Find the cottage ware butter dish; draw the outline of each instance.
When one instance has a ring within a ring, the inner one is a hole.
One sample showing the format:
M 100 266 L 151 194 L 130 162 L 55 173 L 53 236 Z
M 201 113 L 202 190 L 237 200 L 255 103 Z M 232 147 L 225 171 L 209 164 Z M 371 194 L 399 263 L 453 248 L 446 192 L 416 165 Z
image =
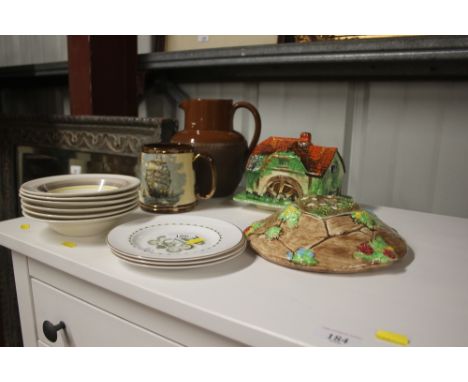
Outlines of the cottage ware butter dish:
M 307 196 L 265 219 L 253 223 L 244 230 L 252 247 L 259 255 L 272 262 L 286 267 L 315 272 L 342 273 L 355 273 L 390 266 L 406 254 L 407 248 L 405 241 L 399 236 L 397 232 L 385 224 L 372 213 L 363 209 L 349 197 L 341 196 Z
M 246 168 L 246 188 L 244 192 L 234 195 L 234 200 L 242 203 L 246 203 L 270 209 L 279 209 L 301 197 L 313 194 L 317 195 L 340 194 L 345 169 L 343 160 L 336 147 L 326 147 L 317 145 L 312 142 L 311 134 L 307 132 L 302 132 L 299 137 L 270 137 L 256 146 L 249 158 Z

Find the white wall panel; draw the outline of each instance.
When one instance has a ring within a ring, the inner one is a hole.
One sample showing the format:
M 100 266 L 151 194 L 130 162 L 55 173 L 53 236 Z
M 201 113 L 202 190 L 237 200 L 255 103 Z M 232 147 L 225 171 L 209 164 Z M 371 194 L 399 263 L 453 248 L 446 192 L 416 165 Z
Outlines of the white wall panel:
M 137 50 L 138 54 L 143 54 L 150 53 L 152 50 L 152 39 L 151 41 L 152 36 L 148 35 L 138 35 L 137 38 Z
M 405 103 L 401 112 L 400 124 L 396 128 L 395 162 L 392 186 L 392 205 L 407 208 L 426 211 L 431 209 L 438 157 L 437 153 L 440 142 L 441 118 L 444 103 L 440 102 L 441 91 L 445 88 L 446 84 L 438 84 L 437 86 L 427 83 L 410 82 L 405 87 Z
M 346 105 L 348 85 L 346 82 L 266 82 L 260 84 L 259 95 L 259 107 L 265 127 L 262 135 L 262 139 L 272 135 L 285 136 L 297 136 L 303 131 L 309 131 L 312 135 L 313 141 L 320 145 L 329 146 L 336 146 L 343 152 L 344 142 L 346 114 Z
M 373 204 L 390 204 L 392 190 L 389 186 L 393 180 L 395 163 L 395 157 L 394 152 L 396 144 L 398 127 L 401 122 L 399 112 L 405 103 L 403 97 L 405 90 L 400 86 L 387 86 L 387 83 L 380 86 L 372 86 L 368 96 L 361 101 L 369 103 L 364 105 L 356 104 L 356 108 L 364 108 L 365 112 L 360 115 L 361 120 L 355 120 L 352 129 L 352 143 L 351 162 L 348 168 L 348 175 L 350 182 L 348 193 L 356 197 L 357 201 Z
M 67 39 L 65 35 L 50 36 L 34 36 L 23 35 L 19 36 L 0 36 L 0 66 L 24 65 L 63 61 L 67 61 Z
M 440 137 L 437 148 L 433 155 L 437 157 L 434 169 L 432 190 L 433 198 L 432 212 L 457 216 L 468 217 L 468 99 L 468 83 L 448 83 L 445 88 L 441 89 L 441 104 L 443 108 Z
M 67 61 L 68 57 L 67 48 L 67 39 L 66 35 L 49 35 L 45 36 L 35 35 L 16 35 L 8 36 L 4 35 L 0 37 L 0 66 L 23 65 L 63 61 Z M 137 37 L 137 48 L 139 54 L 151 53 L 151 36 L 147 35 L 141 35 Z
M 464 202 L 462 195 L 468 194 L 468 180 L 459 174 L 468 174 L 468 112 L 466 106 L 468 102 L 468 83 L 436 82 L 373 82 L 368 84 L 367 95 L 362 97 L 362 104 L 356 104 L 354 110 L 358 116 L 353 119 L 348 193 L 355 196 L 357 200 L 367 204 L 384 205 L 417 210 L 468 217 L 468 203 Z

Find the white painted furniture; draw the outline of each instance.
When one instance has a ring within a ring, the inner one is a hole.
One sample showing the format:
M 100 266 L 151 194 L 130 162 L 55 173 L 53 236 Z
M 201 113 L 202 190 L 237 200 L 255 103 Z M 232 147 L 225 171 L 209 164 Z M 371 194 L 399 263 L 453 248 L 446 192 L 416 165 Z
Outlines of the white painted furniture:
M 412 346 L 468 346 L 468 219 L 381 207 L 374 210 L 386 222 L 397 229 L 407 242 L 411 250 L 404 260 L 392 268 L 376 272 L 351 275 L 332 275 L 303 272 L 280 267 L 254 255 L 250 249 L 232 261 L 210 267 L 185 270 L 157 270 L 128 265 L 114 256 L 106 246 L 104 236 L 69 238 L 54 233 L 44 224 L 21 218 L 0 222 L 0 244 L 12 248 L 24 343 L 29 346 L 60 345 L 92 346 L 96 345 L 201 346 L 253 345 L 258 346 L 333 345 L 341 344 L 377 346 L 390 344 L 374 337 L 377 330 L 386 330 L 408 336 Z M 192 214 L 222 218 L 243 228 L 253 221 L 269 214 L 265 211 L 239 206 L 227 200 L 216 200 L 200 204 Z M 41 325 L 47 320 L 54 324 L 63 321 L 67 328 L 58 332 L 57 342 L 53 343 L 44 336 Z M 155 216 L 136 210 L 128 219 Z M 62 245 L 66 241 L 73 241 L 78 245 L 73 248 Z M 21 229 L 22 224 L 30 224 L 30 229 Z

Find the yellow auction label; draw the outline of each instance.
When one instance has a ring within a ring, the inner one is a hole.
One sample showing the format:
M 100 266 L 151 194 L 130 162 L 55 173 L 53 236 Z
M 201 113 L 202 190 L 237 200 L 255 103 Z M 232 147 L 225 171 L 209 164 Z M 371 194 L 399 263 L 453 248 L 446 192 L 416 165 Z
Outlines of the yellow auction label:
M 77 246 L 78 245 L 74 242 L 69 241 L 66 241 L 62 242 L 62 245 L 67 246 L 65 247 L 73 248 Z
M 405 346 L 409 344 L 409 340 L 407 336 L 401 334 L 390 332 L 391 331 L 378 330 L 375 335 L 376 335 L 376 338 L 392 343 Z

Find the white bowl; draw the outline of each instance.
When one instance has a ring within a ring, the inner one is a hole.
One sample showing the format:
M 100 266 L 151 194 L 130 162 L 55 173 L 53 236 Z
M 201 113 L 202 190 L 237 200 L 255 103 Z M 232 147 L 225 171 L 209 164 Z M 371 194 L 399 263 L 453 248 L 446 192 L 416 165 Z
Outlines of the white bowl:
M 45 200 L 34 197 L 28 196 L 20 192 L 20 198 L 24 201 L 31 205 L 39 206 L 43 206 L 55 208 L 87 208 L 116 205 L 138 199 L 138 190 L 136 190 L 121 195 L 113 195 L 114 197 L 101 200 L 102 199 L 97 200 L 96 198 L 87 198 L 84 200 L 77 201 L 69 199 L 77 199 L 75 198 L 69 198 L 65 200 Z
M 43 197 L 63 198 L 82 197 L 107 196 L 133 190 L 139 187 L 140 183 L 138 178 L 130 176 L 113 174 L 80 174 L 78 175 L 63 175 L 40 178 L 24 183 L 21 187 L 19 191 L 27 195 Z
M 114 211 L 129 206 L 137 204 L 138 199 L 134 197 L 129 200 L 125 202 L 121 203 L 114 204 L 106 206 L 99 206 L 83 208 L 78 207 L 70 208 L 52 207 L 48 207 L 40 205 L 32 204 L 26 199 L 22 198 L 21 203 L 22 207 L 34 212 L 48 214 L 55 214 L 78 215 L 94 213 L 102 213 L 110 211 Z
M 119 214 L 103 218 L 74 221 L 67 221 L 38 219 L 28 215 L 27 213 L 23 211 L 23 215 L 31 219 L 46 222 L 52 230 L 62 235 L 74 237 L 94 236 L 105 232 L 109 232 L 118 222 L 122 217 L 132 212 L 130 209 L 129 211 Z
M 22 204 L 22 211 L 27 213 L 29 216 L 34 217 L 38 219 L 48 219 L 64 221 L 69 221 L 90 219 L 106 217 L 126 212 L 134 209 L 137 207 L 137 203 L 132 202 L 132 203 L 118 208 L 110 211 L 106 211 L 99 213 L 68 214 L 64 213 L 45 213 L 32 210 Z

